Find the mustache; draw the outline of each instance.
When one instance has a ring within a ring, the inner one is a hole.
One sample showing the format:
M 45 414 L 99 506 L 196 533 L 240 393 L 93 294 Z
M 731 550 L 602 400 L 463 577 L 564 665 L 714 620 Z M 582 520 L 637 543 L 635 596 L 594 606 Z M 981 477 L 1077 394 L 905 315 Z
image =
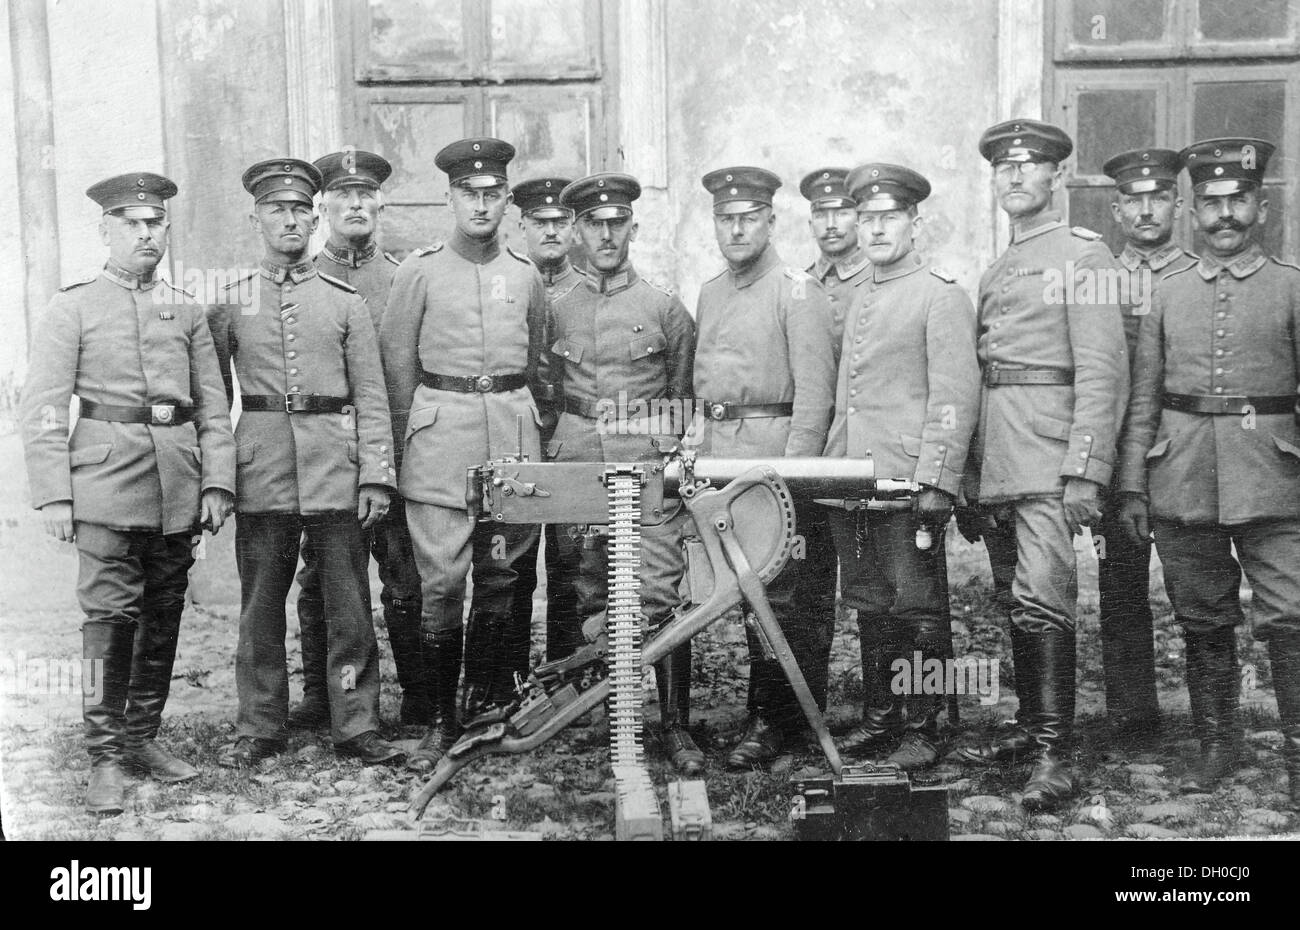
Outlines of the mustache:
M 1228 218 L 1216 222 L 1207 230 L 1211 234 L 1229 230 L 1240 232 L 1245 230 L 1245 226 L 1234 219 Z

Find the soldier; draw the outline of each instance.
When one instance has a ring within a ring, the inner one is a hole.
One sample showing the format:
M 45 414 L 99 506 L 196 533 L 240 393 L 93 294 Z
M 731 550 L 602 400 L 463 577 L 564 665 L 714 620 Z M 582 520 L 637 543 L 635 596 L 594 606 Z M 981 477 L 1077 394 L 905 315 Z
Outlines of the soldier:
M 1300 381 L 1300 269 L 1266 256 L 1259 242 L 1269 211 L 1260 189 L 1273 144 L 1255 139 L 1229 138 L 1195 142 L 1178 156 L 1193 182 L 1193 223 L 1202 234 L 1204 250 L 1196 264 L 1161 278 L 1149 316 L 1142 320 L 1119 484 L 1123 497 L 1120 520 L 1137 540 L 1147 540 L 1152 517 L 1169 595 L 1186 641 L 1187 683 L 1194 728 L 1200 740 L 1200 759 L 1180 784 L 1185 791 L 1209 791 L 1234 768 L 1238 682 L 1235 627 L 1244 620 L 1238 596 L 1242 573 L 1251 584 L 1255 635 L 1268 641 L 1292 806 L 1300 809 L 1300 581 L 1300 432 L 1296 420 L 1296 386 Z
M 91 770 L 84 807 L 90 813 L 115 814 L 124 810 L 124 765 L 168 783 L 193 779 L 199 771 L 155 742 L 168 694 L 196 533 L 219 530 L 234 506 L 234 443 L 213 347 L 200 306 L 189 294 L 154 276 L 169 241 L 165 202 L 178 192 L 174 182 L 153 173 L 134 172 L 100 181 L 85 192 L 103 209 L 99 230 L 110 256 L 100 276 L 61 289 L 54 297 L 35 339 L 20 412 L 32 499 L 51 537 L 76 544 L 79 558 L 78 599 L 86 618 L 83 624 L 83 717 Z M 80 398 L 79 421 L 69 437 L 69 404 L 74 394 Z
M 1154 668 L 1154 621 L 1149 601 L 1151 547 L 1144 541 L 1135 546 L 1118 523 L 1119 500 L 1112 486 L 1103 506 L 1103 520 L 1097 531 L 1102 656 L 1107 710 L 1119 734 L 1152 735 L 1160 725 Z M 1177 191 L 1178 152 L 1164 149 L 1140 149 L 1117 154 L 1103 165 L 1103 171 L 1117 183 L 1111 214 L 1125 236 L 1125 245 L 1117 258 L 1129 278 L 1129 299 L 1124 321 L 1132 380 L 1138 377 L 1134 366 L 1139 322 L 1149 311 L 1156 277 L 1191 267 L 1197 258 L 1172 242 L 1175 220 L 1181 215 L 1183 202 Z
M 1044 810 L 1073 795 L 1076 789 L 1069 760 L 1075 703 L 1077 569 L 1072 536 L 1100 521 L 1100 491 L 1111 481 L 1116 440 L 1128 387 L 1120 298 L 1105 285 L 1117 279 L 1118 268 L 1096 232 L 1064 224 L 1050 202 L 1063 177 L 1060 163 L 1073 151 L 1073 141 L 1058 127 L 1030 119 L 1014 119 L 990 127 L 980 139 L 980 153 L 993 165 L 993 190 L 1012 223 L 1012 243 L 982 276 L 979 293 L 978 351 L 985 382 L 972 466 L 967 469 L 967 496 L 1003 525 L 1014 521 L 1016 561 L 1010 618 L 1019 712 L 1016 726 L 990 746 L 967 753 L 975 761 L 990 761 L 1020 754 L 1035 763 L 1022 798 L 1026 809 Z
M 572 179 L 556 177 L 540 177 L 519 183 L 512 190 L 513 203 L 520 211 L 520 227 L 529 257 L 542 275 L 549 300 L 553 302 L 558 293 L 571 287 L 582 275 L 582 271 L 572 264 L 568 255 L 575 242 L 572 211 L 560 204 L 560 194 Z M 546 540 L 544 561 L 547 583 L 546 657 L 550 662 L 570 654 L 580 645 L 581 635 L 574 604 L 573 579 L 561 576 L 555 556 L 558 545 L 556 526 L 548 523 L 543 530 Z M 532 606 L 537 577 L 538 547 L 534 546 L 515 562 L 518 577 L 514 593 L 515 620 L 512 626 L 516 642 L 512 644 L 512 666 L 527 665 L 531 626 Z
M 866 164 L 848 174 L 847 185 L 856 201 L 869 272 L 847 317 L 848 351 L 840 368 L 835 411 L 825 455 L 841 457 L 873 456 L 879 476 L 913 481 L 922 487 L 909 511 L 831 511 L 831 523 L 844 575 L 845 604 L 857 609 L 861 634 L 879 645 L 862 651 L 876 661 L 863 677 L 876 683 L 868 691 L 862 724 L 839 744 L 848 755 L 880 750 L 901 733 L 903 740 L 886 760 L 908 771 L 937 763 L 941 716 L 948 705 L 944 694 L 900 694 L 888 689 L 896 663 L 953 659 L 944 539 L 978 415 L 980 388 L 973 305 L 951 275 L 929 264 L 914 246 L 922 222 L 916 206 L 930 194 L 930 182 L 912 169 L 888 164 Z M 920 528 L 932 531 L 933 545 L 922 551 L 915 542 Z
M 447 174 L 456 230 L 448 242 L 436 242 L 409 255 L 398 270 L 380 332 L 381 351 L 394 414 L 394 437 L 404 450 L 400 480 L 423 590 L 422 633 L 439 723 L 428 731 L 408 764 L 417 771 L 429 771 L 458 737 L 456 694 L 461 665 L 465 579 L 473 564 L 474 584 L 471 622 L 485 624 L 481 656 L 467 655 L 467 664 L 487 662 L 493 678 L 486 693 L 466 686 L 466 715 L 471 718 L 509 695 L 515 675 L 528 669 L 511 666 L 508 655 L 516 560 L 532 546 L 537 527 L 469 522 L 466 501 L 466 468 L 521 451 L 535 461 L 539 459 L 542 415 L 533 396 L 542 396 L 540 362 L 544 344 L 547 298 L 540 274 L 525 256 L 501 245 L 497 232 L 511 199 L 505 171 L 516 150 L 501 140 L 482 138 L 455 142 L 438 152 L 434 163 Z
M 698 342 L 693 370 L 697 409 L 707 410 L 707 420 L 686 438 L 707 455 L 775 460 L 783 456 L 818 456 L 824 449 L 834 397 L 835 369 L 829 301 L 821 287 L 805 272 L 783 265 L 770 238 L 775 219 L 771 201 L 781 179 L 763 168 L 733 167 L 706 173 L 702 183 L 713 196 L 714 232 L 728 269 L 704 284 L 697 305 Z M 773 761 L 789 739 L 803 733 L 799 707 L 778 663 L 763 657 L 760 645 L 750 632 L 749 718 L 744 736 L 727 758 L 728 766 L 739 770 Z M 768 587 L 767 596 L 818 703 L 824 706 L 828 671 L 821 660 L 834 629 L 821 611 L 809 617 L 803 607 L 826 592 L 809 590 L 804 559 L 794 558 Z M 814 523 L 813 503 L 797 504 L 798 531 Z
M 376 239 L 383 203 L 381 186 L 391 173 L 391 165 L 379 155 L 359 150 L 349 150 L 324 156 L 313 162 L 323 176 L 322 206 L 329 223 L 329 239 L 314 260 L 319 270 L 354 287 L 365 301 L 377 331 L 398 261 L 378 247 Z M 369 546 L 379 568 L 385 625 L 402 695 L 399 718 L 401 724 L 426 727 L 432 722 L 430 701 L 420 648 L 420 583 L 407 531 L 402 498 L 393 494 L 387 517 L 369 533 Z M 305 545 L 302 550 L 304 566 L 298 576 L 300 591 L 297 603 L 303 654 L 304 700 L 289 711 L 288 727 L 310 729 L 330 723 L 327 680 L 327 640 L 320 580 L 314 550 Z
M 639 183 L 628 175 L 603 173 L 578 180 L 563 189 L 562 204 L 573 210 L 590 272 L 556 293 L 549 330 L 554 364 L 562 370 L 560 418 L 547 454 L 557 462 L 633 462 L 656 454 L 648 439 L 654 434 L 680 436 L 685 417 L 672 415 L 690 401 L 695 337 L 694 323 L 677 297 L 639 276 L 628 255 L 638 229 L 631 205 L 642 193 Z M 661 524 L 641 527 L 641 612 L 652 630 L 670 619 L 679 603 L 678 588 L 685 566 L 680 543 L 686 510 L 679 503 Z M 691 650 L 687 642 L 656 666 L 665 753 L 679 773 L 690 778 L 702 773 L 705 758 L 689 734 Z M 578 526 L 560 538 L 561 572 L 575 578 L 578 617 L 584 621 L 606 609 L 608 571 L 607 536 L 590 534 L 581 539 Z
M 388 407 L 370 313 L 353 286 L 320 272 L 306 254 L 317 220 L 312 201 L 323 181 L 319 169 L 304 160 L 284 158 L 255 163 L 243 175 L 243 185 L 255 201 L 249 224 L 264 240 L 260 270 L 245 277 L 208 310 L 226 387 L 233 400 L 231 368 L 240 383 L 242 411 L 236 431 L 238 475 L 236 554 L 242 598 L 236 672 L 240 703 L 235 742 L 222 751 L 223 766 L 250 766 L 285 749 L 288 685 L 285 645 L 285 606 L 302 538 L 320 586 L 327 641 L 326 685 L 335 752 L 370 764 L 398 762 L 405 754 L 378 737 L 379 666 L 372 620 L 365 534 L 386 515 L 395 478 Z
M 832 338 L 838 363 L 846 314 L 854 299 L 858 287 L 870 279 L 870 261 L 859 241 L 857 205 L 845 185 L 848 168 L 821 168 L 810 173 L 800 182 L 800 192 L 811 204 L 809 228 L 820 252 L 819 258 L 806 269 L 826 290 L 833 317 Z

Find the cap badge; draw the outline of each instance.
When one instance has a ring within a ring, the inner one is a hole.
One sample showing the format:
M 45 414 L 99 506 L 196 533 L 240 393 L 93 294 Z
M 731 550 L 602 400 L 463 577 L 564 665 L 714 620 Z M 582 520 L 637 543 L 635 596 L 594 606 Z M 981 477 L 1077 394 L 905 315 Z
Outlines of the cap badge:
M 730 189 L 730 194 L 735 196 L 738 192 L 737 188 L 733 187 L 731 188 Z
M 605 186 L 605 180 L 601 179 L 597 181 L 597 187 L 601 187 Z
M 140 187 L 144 187 L 146 181 L 142 178 L 138 178 L 136 184 Z
M 1017 133 L 1021 131 L 1021 123 L 1015 123 L 1013 127 L 1013 132 L 1017 132 Z
M 473 151 L 477 152 L 478 151 L 479 151 L 481 147 L 480 143 L 474 143 L 472 146 Z
M 880 189 L 879 184 L 874 184 L 876 185 L 872 185 L 871 190 L 874 193 L 878 193 Z
M 482 162 L 480 161 L 475 161 L 474 164 L 475 169 L 481 169 L 482 167 Z
M 1140 156 L 1144 160 L 1149 160 L 1150 156 L 1150 154 L 1146 152 L 1145 152 Z
M 545 181 L 544 186 L 549 189 L 552 185 L 552 182 L 548 180 L 549 181 Z
M 286 185 L 290 185 L 293 183 L 293 179 L 290 177 L 285 177 L 282 182 Z
M 824 188 L 824 192 L 827 193 L 831 193 L 832 191 L 832 186 L 827 184 Z
M 285 164 L 283 170 L 287 172 L 288 172 L 292 170 L 291 165 L 287 164 Z
M 1223 174 L 1224 170 L 1222 166 L 1216 166 L 1213 173 L 1218 176 Z
M 549 195 L 545 197 L 545 202 L 549 204 L 553 202 L 554 198 Z
M 142 200 L 146 199 L 146 195 L 142 192 L 138 192 L 137 194 L 137 198 L 138 200 Z
M 731 174 L 727 174 L 724 179 L 726 182 L 730 182 L 733 180 L 733 176 Z
M 1150 169 L 1148 166 L 1144 166 L 1141 170 L 1141 174 L 1145 176 L 1150 174 Z
M 871 173 L 871 177 L 878 177 L 880 172 L 879 173 L 879 169 L 872 169 Z
M 829 179 L 830 175 L 829 172 L 824 172 L 822 176 L 824 180 Z
M 608 194 L 602 192 L 599 197 L 600 201 L 604 202 L 609 200 Z

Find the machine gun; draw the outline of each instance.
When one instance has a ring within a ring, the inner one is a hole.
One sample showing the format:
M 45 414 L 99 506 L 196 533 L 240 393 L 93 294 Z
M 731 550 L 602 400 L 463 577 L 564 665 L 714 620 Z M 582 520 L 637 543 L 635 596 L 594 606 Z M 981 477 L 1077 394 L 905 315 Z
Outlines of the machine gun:
M 473 518 L 513 524 L 554 523 L 609 524 L 610 584 L 607 616 L 597 615 L 584 624 L 585 645 L 569 656 L 534 667 L 512 703 L 467 721 L 463 735 L 442 757 L 413 802 L 412 811 L 418 820 L 435 794 L 463 767 L 486 755 L 529 752 L 610 697 L 611 750 L 622 813 L 642 807 L 649 784 L 639 752 L 642 672 L 744 603 L 752 613 L 745 618 L 767 654 L 780 664 L 836 778 L 844 768 L 821 714 L 766 598 L 765 587 L 788 562 L 796 539 L 794 497 L 845 500 L 870 508 L 906 508 L 918 488 L 908 481 L 876 478 L 872 458 L 784 458 L 777 462 L 701 457 L 680 445 L 656 446 L 658 454 L 634 463 L 536 463 L 521 454 L 468 469 L 466 499 Z M 638 584 L 639 526 L 658 524 L 671 517 L 673 498 L 683 502 L 695 526 L 685 541 L 692 602 L 642 641 Z M 657 830 L 657 809 L 643 820 Z M 635 824 L 624 835 L 637 838 Z

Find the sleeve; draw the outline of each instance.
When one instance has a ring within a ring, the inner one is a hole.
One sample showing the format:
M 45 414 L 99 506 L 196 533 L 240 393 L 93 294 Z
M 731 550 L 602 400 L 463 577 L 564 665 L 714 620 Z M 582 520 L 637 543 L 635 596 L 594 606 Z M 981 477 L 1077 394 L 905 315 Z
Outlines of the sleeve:
M 696 326 L 680 299 L 674 295 L 666 299 L 661 316 L 661 323 L 667 342 L 665 356 L 668 384 L 668 396 L 672 398 L 690 398 L 693 394 L 694 359 L 696 340 Z
M 532 269 L 527 320 L 529 330 L 528 353 L 526 372 L 527 380 L 538 409 L 542 438 L 548 438 L 555 428 L 558 417 L 556 411 L 554 382 L 558 373 L 553 371 L 553 363 L 547 350 L 553 315 L 549 298 L 540 273 Z
M 790 430 L 784 456 L 819 456 L 825 448 L 834 400 L 836 370 L 832 332 L 832 310 L 825 291 L 810 277 L 803 275 L 788 287 L 789 295 L 785 320 L 787 346 L 794 383 L 794 396 Z
M 1157 289 L 1150 313 L 1141 319 L 1133 370 L 1133 385 L 1127 408 L 1125 429 L 1120 458 L 1118 490 L 1147 496 L 1146 457 L 1153 445 L 1161 417 L 1164 376 L 1163 328 L 1164 302 Z
M 976 317 L 974 307 L 966 293 L 956 284 L 943 284 L 935 294 L 926 317 L 927 396 L 919 459 L 913 478 L 915 482 L 930 485 L 954 495 L 958 493 L 972 437 L 978 420 L 981 391 L 980 370 L 976 353 Z
M 393 453 L 400 460 L 407 421 L 420 374 L 419 339 L 425 308 L 427 285 L 422 265 L 415 255 L 407 258 L 396 271 L 388 301 L 379 329 L 379 348 L 391 420 Z
M 32 504 L 37 509 L 54 502 L 73 501 L 69 458 L 69 408 L 74 389 L 80 354 L 80 316 L 73 303 L 65 294 L 57 293 L 51 301 L 33 342 L 29 363 L 29 375 L 22 392 L 20 417 Z
M 220 489 L 235 495 L 235 445 L 229 413 L 230 401 L 218 361 L 211 332 L 202 309 L 197 307 L 190 337 L 190 393 L 197 408 L 195 420 L 202 463 L 201 490 Z
M 206 308 L 206 314 L 209 331 L 215 354 L 220 378 L 225 389 L 228 412 L 234 402 L 232 372 L 232 361 L 237 348 L 229 305 L 217 303 Z
M 1083 478 L 1104 486 L 1110 483 L 1114 467 L 1118 435 L 1129 390 L 1129 374 L 1121 306 L 1111 298 L 1109 283 L 1118 279 L 1117 265 L 1107 249 L 1094 241 L 1080 251 L 1075 261 L 1074 274 L 1083 281 L 1076 292 L 1094 294 L 1095 299 L 1087 302 L 1070 301 L 1066 308 L 1067 329 L 1074 366 L 1074 404 L 1067 451 L 1057 474 L 1063 478 Z
M 349 386 L 357 424 L 359 473 L 358 484 L 380 486 L 396 490 L 396 460 L 392 453 L 394 440 L 384 375 L 374 333 L 373 320 L 364 300 L 355 295 L 347 295 L 346 362 Z

